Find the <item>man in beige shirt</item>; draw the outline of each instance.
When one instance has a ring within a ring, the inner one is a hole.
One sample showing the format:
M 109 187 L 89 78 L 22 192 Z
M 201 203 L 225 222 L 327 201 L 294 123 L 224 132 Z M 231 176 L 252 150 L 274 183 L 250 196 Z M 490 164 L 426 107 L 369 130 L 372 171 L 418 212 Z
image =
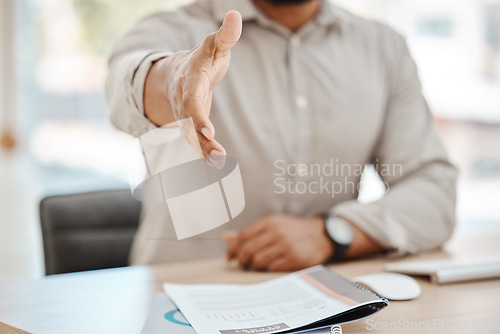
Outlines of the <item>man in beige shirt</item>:
M 113 122 L 118 128 L 135 136 L 139 136 L 159 126 L 188 117 L 193 118 L 206 163 L 218 164 L 221 155 L 227 154 L 238 158 L 245 191 L 246 207 L 240 216 L 219 228 L 195 237 L 180 241 L 176 239 L 166 204 L 144 203 L 141 224 L 132 248 L 131 264 L 140 264 L 182 260 L 199 257 L 220 256 L 225 252 L 228 259 L 236 259 L 243 266 L 266 270 L 294 270 L 322 263 L 330 259 L 341 260 L 392 250 L 401 253 L 421 251 L 438 247 L 451 236 L 454 226 L 455 186 L 456 173 L 435 130 L 430 112 L 422 95 L 416 67 L 401 36 L 382 24 L 355 17 L 325 0 L 200 0 L 175 11 L 155 14 L 138 23 L 116 43 L 111 56 L 106 92 Z M 388 189 L 383 199 L 368 203 L 357 201 L 362 165 L 373 163 Z

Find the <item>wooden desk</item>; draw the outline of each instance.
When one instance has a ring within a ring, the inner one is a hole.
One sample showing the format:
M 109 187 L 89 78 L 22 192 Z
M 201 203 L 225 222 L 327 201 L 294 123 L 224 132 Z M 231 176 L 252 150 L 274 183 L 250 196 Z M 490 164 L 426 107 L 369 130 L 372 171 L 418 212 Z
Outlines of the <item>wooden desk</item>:
M 253 283 L 275 278 L 281 274 L 245 272 L 227 266 L 221 259 L 155 266 L 132 267 L 53 276 L 38 280 L 0 285 L 0 321 L 34 333 L 121 333 L 139 333 L 147 316 L 154 294 L 160 290 L 162 282 L 183 283 Z M 500 279 L 438 286 L 432 284 L 426 279 L 418 279 L 422 287 L 422 294 L 417 300 L 402 302 L 392 302 L 388 307 L 369 319 L 343 325 L 344 333 L 376 332 L 419 333 L 429 331 L 437 333 L 487 333 L 500 332 Z M 500 252 L 500 233 L 466 239 L 455 239 L 446 247 L 445 251 L 427 254 L 421 257 L 459 256 L 463 254 Z M 364 274 L 382 271 L 387 259 L 372 259 L 337 265 L 331 267 L 345 277 L 350 278 Z M 385 325 L 394 327 L 387 331 L 375 330 Z

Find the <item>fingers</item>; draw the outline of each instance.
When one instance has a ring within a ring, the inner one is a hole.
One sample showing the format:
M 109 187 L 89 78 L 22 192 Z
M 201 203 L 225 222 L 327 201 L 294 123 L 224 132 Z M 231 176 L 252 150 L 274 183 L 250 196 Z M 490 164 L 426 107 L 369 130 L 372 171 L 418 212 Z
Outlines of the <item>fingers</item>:
M 235 257 L 238 245 L 237 241 L 238 241 L 239 232 L 237 231 L 228 231 L 223 234 L 223 238 L 228 245 L 228 247 L 226 253 L 226 257 L 227 261 L 231 261 Z
M 251 264 L 254 269 L 261 270 L 265 269 L 270 270 L 270 265 L 274 262 L 279 258 L 284 255 L 283 248 L 277 245 L 271 245 L 264 248 L 259 251 L 255 254 L 253 256 L 251 260 Z
M 268 266 L 268 271 L 287 271 L 292 270 L 293 266 L 290 263 L 286 256 L 280 256 L 271 261 L 269 265 Z
M 225 257 L 229 260 L 237 258 L 240 265 L 244 267 L 248 267 L 252 266 L 256 269 L 265 269 L 270 262 L 282 254 L 283 250 L 281 246 L 276 244 L 275 235 L 268 230 L 269 223 L 273 218 L 271 216 L 260 220 L 245 228 L 236 234 L 235 233 L 227 234 L 224 237 L 229 246 Z
M 215 135 L 215 130 L 213 125 L 209 119 L 210 110 L 212 101 L 210 87 L 210 78 L 206 71 L 201 71 L 188 76 L 184 81 L 182 89 L 182 97 L 181 113 L 186 115 L 188 117 L 192 117 L 196 130 L 202 134 L 207 140 L 212 140 Z
M 195 128 L 192 127 L 182 122 L 179 122 L 180 123 L 178 123 L 181 134 L 185 137 L 184 138 L 191 147 L 200 157 L 204 157 L 204 155 L 199 144 L 199 136 Z
M 240 231 L 239 238 L 239 243 L 241 244 L 244 242 L 265 231 L 268 225 L 268 217 L 265 218 L 260 220 L 246 227 Z
M 230 260 L 236 257 L 238 252 L 240 248 L 247 240 L 252 240 L 250 239 L 256 237 L 261 233 L 265 232 L 267 223 L 266 217 L 246 227 L 238 232 L 237 239 L 229 245 L 226 255 L 226 257 Z
M 240 232 L 233 230 L 229 230 L 231 231 L 225 231 L 222 236 L 225 242 L 228 243 L 232 242 L 233 241 L 238 237 L 239 233 Z
M 257 236 L 248 240 L 242 244 L 239 244 L 236 257 L 237 255 L 240 265 L 254 264 L 254 255 L 255 255 L 262 251 L 268 246 L 272 244 L 274 240 L 270 234 L 262 233 Z
M 212 99 L 211 94 L 208 89 L 208 76 L 202 74 L 190 76 L 186 81 L 183 93 L 184 98 L 182 102 L 182 115 L 192 118 L 198 136 L 197 137 L 203 155 L 206 161 L 218 168 L 222 168 L 224 166 L 226 151 L 214 138 L 215 134 L 215 130 L 213 125 L 209 118 L 211 103 Z
M 227 53 L 238 41 L 241 36 L 242 30 L 242 19 L 240 13 L 236 11 L 232 10 L 227 13 L 225 17 L 222 25 L 216 35 L 215 49 L 215 53 L 219 52 L 223 54 Z
M 207 140 L 202 134 L 198 133 L 198 138 L 200 145 L 205 161 L 209 163 L 213 166 L 220 169 L 224 166 L 225 162 L 226 151 L 225 150 L 220 143 L 218 143 L 215 139 L 211 140 Z
M 221 27 L 218 32 L 207 36 L 200 46 L 187 53 L 174 69 L 176 77 L 168 81 L 168 94 L 175 119 L 179 120 L 183 118 L 192 117 L 203 155 L 206 161 L 220 169 L 224 166 L 226 152 L 222 146 L 214 140 L 215 134 L 215 129 L 209 118 L 212 100 L 212 91 L 222 79 L 227 71 L 230 61 L 230 50 L 240 38 L 242 30 L 242 22 L 241 15 L 236 11 L 230 11 L 226 16 Z M 196 136 L 193 135 L 187 138 L 192 141 L 196 141 Z M 197 143 L 189 143 L 194 147 Z

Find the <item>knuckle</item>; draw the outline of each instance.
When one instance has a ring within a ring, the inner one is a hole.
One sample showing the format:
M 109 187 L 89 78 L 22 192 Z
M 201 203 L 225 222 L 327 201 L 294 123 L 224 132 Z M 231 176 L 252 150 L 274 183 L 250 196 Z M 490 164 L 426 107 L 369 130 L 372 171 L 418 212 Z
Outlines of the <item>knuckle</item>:
M 263 258 L 260 256 L 254 256 L 252 260 L 252 262 L 253 266 L 259 269 L 263 268 L 264 263 L 263 262 Z
M 242 261 L 246 261 L 249 257 L 250 254 L 249 254 L 248 250 L 244 249 L 242 250 L 241 251 L 239 257 Z
M 238 238 L 238 243 L 242 244 L 244 242 L 247 240 L 247 234 L 243 229 L 240 233 L 239 237 Z
M 172 103 L 175 107 L 176 106 L 179 104 L 179 97 L 176 95 L 174 95 L 172 99 Z
M 263 255 L 261 254 L 256 254 L 255 256 L 254 254 L 253 260 L 257 262 L 258 263 L 262 263 L 264 259 Z
M 188 109 L 192 107 L 192 100 L 188 99 L 189 98 L 184 98 L 182 102 L 182 108 L 184 109 Z
M 187 77 L 185 74 L 181 74 L 174 80 L 173 85 L 174 83 L 174 89 L 178 90 L 178 91 L 182 92 L 182 88 L 185 81 L 186 81 Z
M 287 234 L 286 230 L 283 228 L 278 224 L 273 224 L 273 231 L 274 235 L 280 238 L 281 238 L 285 239 Z
M 200 140 L 200 147 L 203 152 L 205 152 L 209 151 L 210 145 L 210 144 L 207 139 L 202 138 L 200 139 L 201 136 L 198 136 Z M 207 157 L 208 159 L 208 155 L 207 153 Z
M 240 234 L 240 240 L 247 240 L 248 238 L 249 233 L 247 229 L 246 231 L 245 229 L 241 231 Z
M 185 109 L 195 109 L 201 107 L 201 103 L 200 99 L 196 96 L 187 96 L 183 99 L 182 106 Z
M 211 33 L 210 33 L 205 37 L 204 42 L 206 42 L 212 44 L 215 42 L 215 38 L 217 37 L 217 33 L 219 32 L 213 32 Z
M 269 265 L 269 270 L 272 271 L 281 271 L 285 270 L 283 268 L 283 264 L 274 264 L 270 266 Z
M 282 242 L 287 240 L 286 239 L 285 236 L 283 232 L 279 230 L 275 230 L 274 235 L 277 240 Z
M 185 72 L 185 62 L 179 62 L 181 61 L 174 63 L 172 68 L 172 72 L 175 76 L 174 77 L 176 81 L 182 81 L 183 77 L 183 73 Z
M 268 227 L 273 230 L 276 230 L 279 224 L 278 223 L 278 218 L 277 220 L 276 216 L 270 216 L 267 222 Z
M 215 32 L 207 35 L 203 41 L 202 40 L 201 47 L 197 49 L 201 52 L 202 57 L 209 58 L 213 57 L 213 52 L 215 44 L 217 33 Z
M 294 252 L 291 255 L 291 263 L 295 264 L 296 265 L 302 265 L 300 264 L 304 263 L 304 257 Z

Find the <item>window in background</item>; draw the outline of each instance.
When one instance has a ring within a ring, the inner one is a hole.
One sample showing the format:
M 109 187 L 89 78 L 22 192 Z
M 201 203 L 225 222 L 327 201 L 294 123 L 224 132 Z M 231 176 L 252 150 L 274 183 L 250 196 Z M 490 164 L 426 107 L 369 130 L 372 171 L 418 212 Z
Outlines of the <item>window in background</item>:
M 336 3 L 358 14 L 387 23 L 403 34 L 418 65 L 424 92 L 438 125 L 442 137 L 448 148 L 451 158 L 459 169 L 460 173 L 457 213 L 460 230 L 469 232 L 482 227 L 500 226 L 500 212 L 498 208 L 498 198 L 500 198 L 500 0 L 337 0 Z
M 183 1 L 174 0 L 119 1 L 115 0 L 0 0 L 0 5 L 9 4 L 16 9 L 15 24 L 6 31 L 16 42 L 14 62 L 2 63 L 17 72 L 18 92 L 17 96 L 18 114 L 9 114 L 9 125 L 17 125 L 13 132 L 18 145 L 13 152 L 0 151 L 0 264 L 5 270 L 0 273 L 0 282 L 14 279 L 40 277 L 43 273 L 43 254 L 41 241 L 38 206 L 41 198 L 47 195 L 68 193 L 107 188 L 122 188 L 128 186 L 123 168 L 121 153 L 127 145 L 128 136 L 114 129 L 110 124 L 103 94 L 103 88 L 106 75 L 106 57 L 113 40 L 141 17 L 153 12 L 179 5 Z M 0 22 L 5 23 L 7 11 L 0 10 Z M 0 120 L 2 128 L 7 121 L 5 117 Z
M 126 187 L 126 172 L 122 163 L 123 152 L 128 144 L 128 135 L 115 130 L 110 124 L 103 91 L 107 70 L 107 56 L 114 39 L 131 27 L 140 18 L 160 10 L 169 10 L 187 1 L 183 0 L 157 0 L 139 1 L 97 0 L 31 0 L 25 4 L 32 14 L 29 19 L 33 20 L 36 33 L 34 37 L 36 48 L 33 59 L 34 75 L 32 88 L 25 91 L 25 96 L 38 96 L 36 105 L 24 111 L 32 115 L 23 125 L 27 130 L 30 143 L 30 151 L 43 173 L 46 192 L 53 193 L 70 192 L 117 187 Z

